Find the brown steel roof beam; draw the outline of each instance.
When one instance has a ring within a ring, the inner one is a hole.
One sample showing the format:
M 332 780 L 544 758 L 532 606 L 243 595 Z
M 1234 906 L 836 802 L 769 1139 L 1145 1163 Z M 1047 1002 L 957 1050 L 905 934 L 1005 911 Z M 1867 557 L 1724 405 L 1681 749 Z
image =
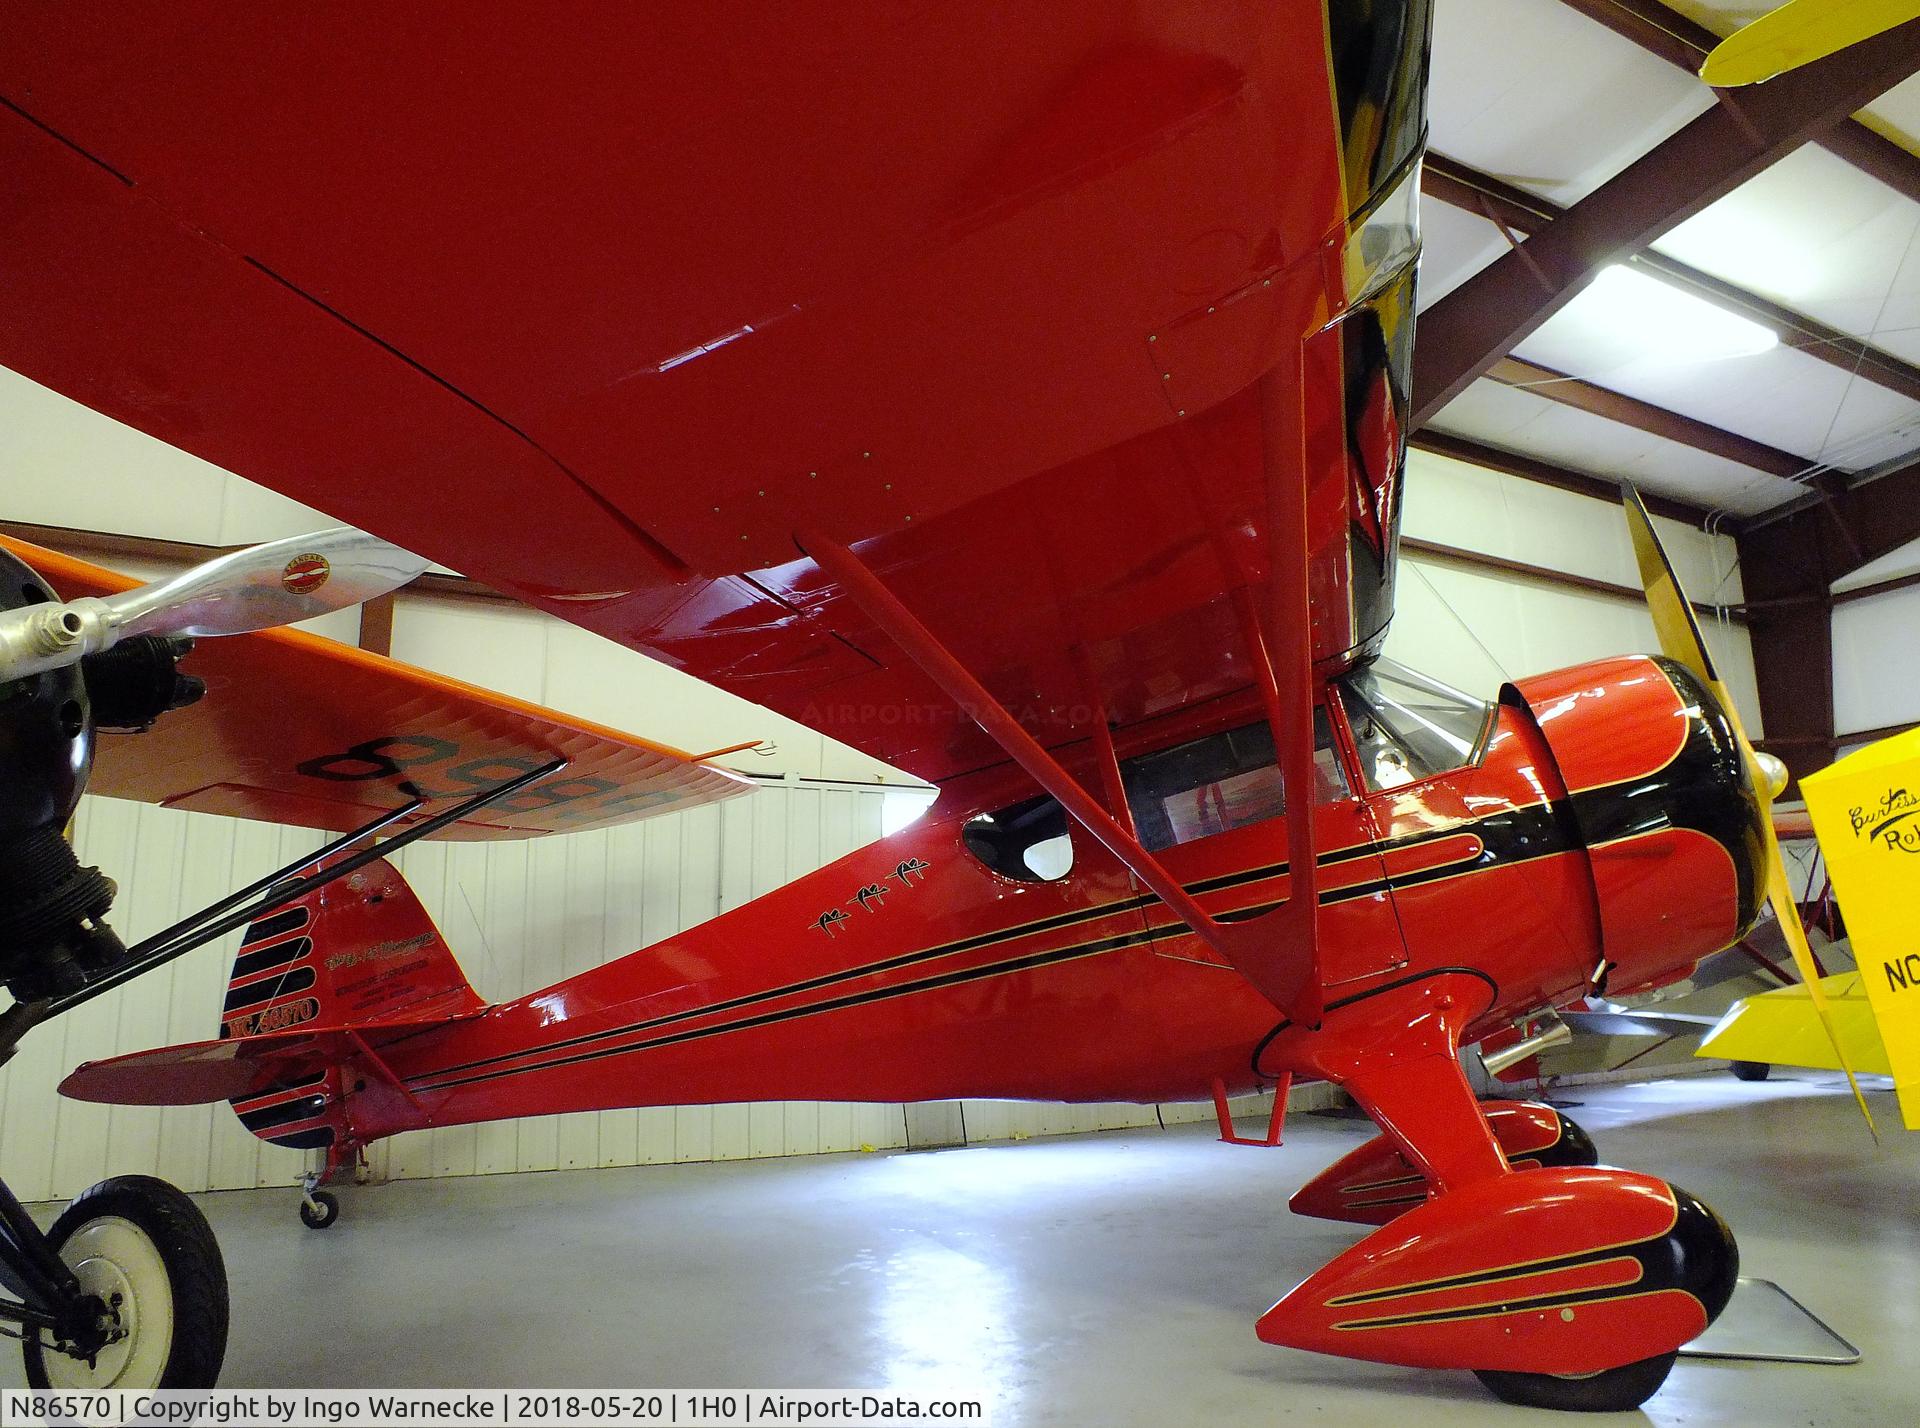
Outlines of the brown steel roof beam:
M 1429 429 L 1415 434 L 1409 441 L 1413 447 L 1483 468 L 1617 504 L 1621 501 L 1620 487 L 1617 481 L 1562 467 L 1530 455 L 1509 451 L 1469 439 Z M 1702 507 L 1643 492 L 1643 498 L 1652 513 L 1704 529 L 1711 513 Z
M 1720 40 L 1714 32 L 1656 0 L 1562 0 L 1568 6 L 1670 63 L 1696 75 L 1703 59 Z
M 1832 609 L 1837 605 L 1907 585 L 1909 576 L 1838 594 L 1829 594 L 1832 582 L 1920 537 L 1920 463 L 1919 459 L 1870 479 L 1860 481 L 1780 517 L 1766 517 L 1739 534 L 1740 569 L 1752 624 L 1756 682 L 1766 729 L 1772 737 L 1805 741 L 1805 749 L 1780 748 L 1796 778 L 1825 765 L 1837 745 L 1832 702 Z
M 1599 268 L 1634 254 L 1812 137 L 1821 134 L 1913 72 L 1920 59 L 1920 19 L 1748 90 L 1721 92 L 1719 103 L 1569 209 L 1543 232 L 1491 264 L 1422 315 L 1415 366 L 1413 426 L 1421 425 L 1579 292 Z
M 1561 0 L 1566 5 L 1688 73 L 1697 75 L 1701 63 L 1722 37 L 1657 0 Z M 1856 120 L 1849 118 L 1812 141 L 1913 200 L 1920 201 L 1920 157 Z
M 1635 263 L 1726 308 L 1736 310 L 1773 331 L 1782 344 L 1920 402 L 1920 367 L 1862 340 L 1649 248 L 1635 256 Z M 1428 153 L 1422 179 L 1422 194 L 1463 210 L 1475 212 L 1515 235 L 1538 233 L 1565 212 L 1559 205 L 1439 154 Z
M 1800 479 L 1812 464 L 1794 454 L 1541 365 L 1510 356 L 1497 359 L 1486 375 L 1493 380 L 1544 398 L 1788 480 Z
M 1832 593 L 1831 602 L 1835 607 L 1848 603 L 1913 587 L 1920 584 L 1920 573 L 1910 573 Z
M 1823 501 L 1808 500 L 1780 514 L 1769 513 L 1749 523 L 1742 535 L 1743 564 L 1750 555 L 1774 589 L 1747 588 L 1751 598 L 1816 593 L 1824 598 L 1831 583 L 1920 537 L 1920 456 L 1892 469 L 1828 493 Z M 1833 595 L 1835 601 L 1862 597 L 1856 592 Z
M 389 592 L 366 601 L 361 607 L 358 645 L 360 649 L 384 657 L 391 657 L 396 601 L 396 592 Z
M 1407 536 L 1400 540 L 1402 553 L 1566 589 L 1595 594 L 1644 608 L 1647 596 L 1642 589 L 1486 553 Z M 1738 623 L 1745 623 L 1747 616 L 1739 607 L 1719 607 L 1689 599 L 1689 603 L 1697 612 L 1714 619 L 1723 614 Z

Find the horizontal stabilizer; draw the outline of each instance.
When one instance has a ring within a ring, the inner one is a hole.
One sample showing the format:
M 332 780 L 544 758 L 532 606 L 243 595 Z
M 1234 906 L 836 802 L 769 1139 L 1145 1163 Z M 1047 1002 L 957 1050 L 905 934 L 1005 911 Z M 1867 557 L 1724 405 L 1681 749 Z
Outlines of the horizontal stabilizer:
M 146 733 L 101 735 L 89 791 L 166 806 L 339 832 L 359 827 L 421 795 L 428 801 L 418 818 L 563 757 L 567 767 L 435 835 L 453 839 L 507 839 L 607 827 L 748 792 L 753 783 L 677 750 L 300 631 L 278 629 L 200 642 L 181 667 L 208 685 L 203 700 L 164 716 Z M 41 574 L 64 599 L 115 593 L 137 583 L 77 559 L 7 537 L 2 543 Z
M 376 1050 L 389 1032 L 418 1030 L 421 1020 L 402 1020 L 343 1027 L 298 1030 L 194 1042 L 81 1064 L 60 1083 L 59 1092 L 70 1099 L 122 1105 L 189 1105 L 241 1099 L 308 1077 Z M 449 1019 L 435 1015 L 426 1019 L 439 1024 Z

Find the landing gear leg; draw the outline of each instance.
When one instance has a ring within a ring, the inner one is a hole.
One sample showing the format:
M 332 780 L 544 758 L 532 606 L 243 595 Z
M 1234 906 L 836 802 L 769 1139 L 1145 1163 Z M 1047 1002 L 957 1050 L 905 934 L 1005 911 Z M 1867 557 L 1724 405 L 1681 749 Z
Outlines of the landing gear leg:
M 1360 1208 L 1390 1221 L 1333 1260 L 1269 1310 L 1256 1329 L 1264 1341 L 1325 1353 L 1417 1367 L 1473 1370 L 1499 1398 L 1532 1406 L 1591 1411 L 1632 1409 L 1659 1388 L 1681 1346 L 1703 1333 L 1726 1305 L 1738 1273 L 1738 1255 L 1725 1224 L 1698 1199 L 1650 1175 L 1575 1162 L 1515 1171 L 1458 1065 L 1459 1024 L 1485 1001 L 1456 979 L 1436 978 L 1424 987 L 1411 987 L 1329 1015 L 1323 1029 L 1276 1036 L 1264 1062 L 1327 1077 L 1343 1084 L 1380 1127 L 1385 1143 L 1374 1157 L 1389 1168 L 1386 1144 L 1402 1157 L 1414 1183 L 1396 1191 L 1413 1206 L 1346 1206 L 1338 1218 L 1361 1218 Z

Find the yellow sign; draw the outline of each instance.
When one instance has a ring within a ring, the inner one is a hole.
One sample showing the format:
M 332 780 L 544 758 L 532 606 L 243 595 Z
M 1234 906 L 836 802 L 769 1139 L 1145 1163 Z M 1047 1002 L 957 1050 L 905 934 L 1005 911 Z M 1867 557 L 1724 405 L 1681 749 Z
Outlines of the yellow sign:
M 1920 1129 L 1920 728 L 1876 743 L 1800 781 L 1819 844 L 1843 912 L 1854 954 L 1895 1082 L 1906 1129 Z

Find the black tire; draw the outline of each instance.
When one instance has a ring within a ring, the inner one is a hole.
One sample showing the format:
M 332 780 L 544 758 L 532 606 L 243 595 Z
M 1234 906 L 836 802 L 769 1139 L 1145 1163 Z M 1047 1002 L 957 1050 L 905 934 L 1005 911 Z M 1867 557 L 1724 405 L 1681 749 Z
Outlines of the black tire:
M 96 1387 L 209 1389 L 215 1386 L 223 1362 L 229 1327 L 228 1283 L 221 1252 L 205 1217 L 187 1196 L 170 1184 L 149 1176 L 120 1176 L 99 1183 L 71 1202 L 47 1235 L 56 1252 L 89 1226 L 118 1220 L 132 1226 L 158 1256 L 170 1298 L 170 1342 L 142 1346 L 138 1319 L 122 1368 L 129 1372 L 146 1358 L 162 1366 L 154 1382 L 113 1381 Z M 34 1335 L 23 1343 L 25 1376 L 32 1389 L 51 1389 L 48 1360 L 72 1362 Z
M 299 1209 L 299 1215 L 303 1224 L 312 1229 L 323 1229 L 334 1223 L 339 1214 L 339 1204 L 336 1196 L 324 1189 L 312 1193 L 311 1203 L 303 1199 Z
M 1740 1080 L 1750 1082 L 1759 1082 L 1767 1080 L 1772 1066 L 1768 1063 L 1736 1060 L 1730 1063 L 1733 1075 Z
M 1495 1396 L 1506 1402 L 1527 1407 L 1584 1412 L 1618 1412 L 1637 1408 L 1662 1386 L 1676 1360 L 1677 1350 L 1588 1376 L 1570 1377 L 1510 1371 L 1476 1370 L 1476 1375 Z

